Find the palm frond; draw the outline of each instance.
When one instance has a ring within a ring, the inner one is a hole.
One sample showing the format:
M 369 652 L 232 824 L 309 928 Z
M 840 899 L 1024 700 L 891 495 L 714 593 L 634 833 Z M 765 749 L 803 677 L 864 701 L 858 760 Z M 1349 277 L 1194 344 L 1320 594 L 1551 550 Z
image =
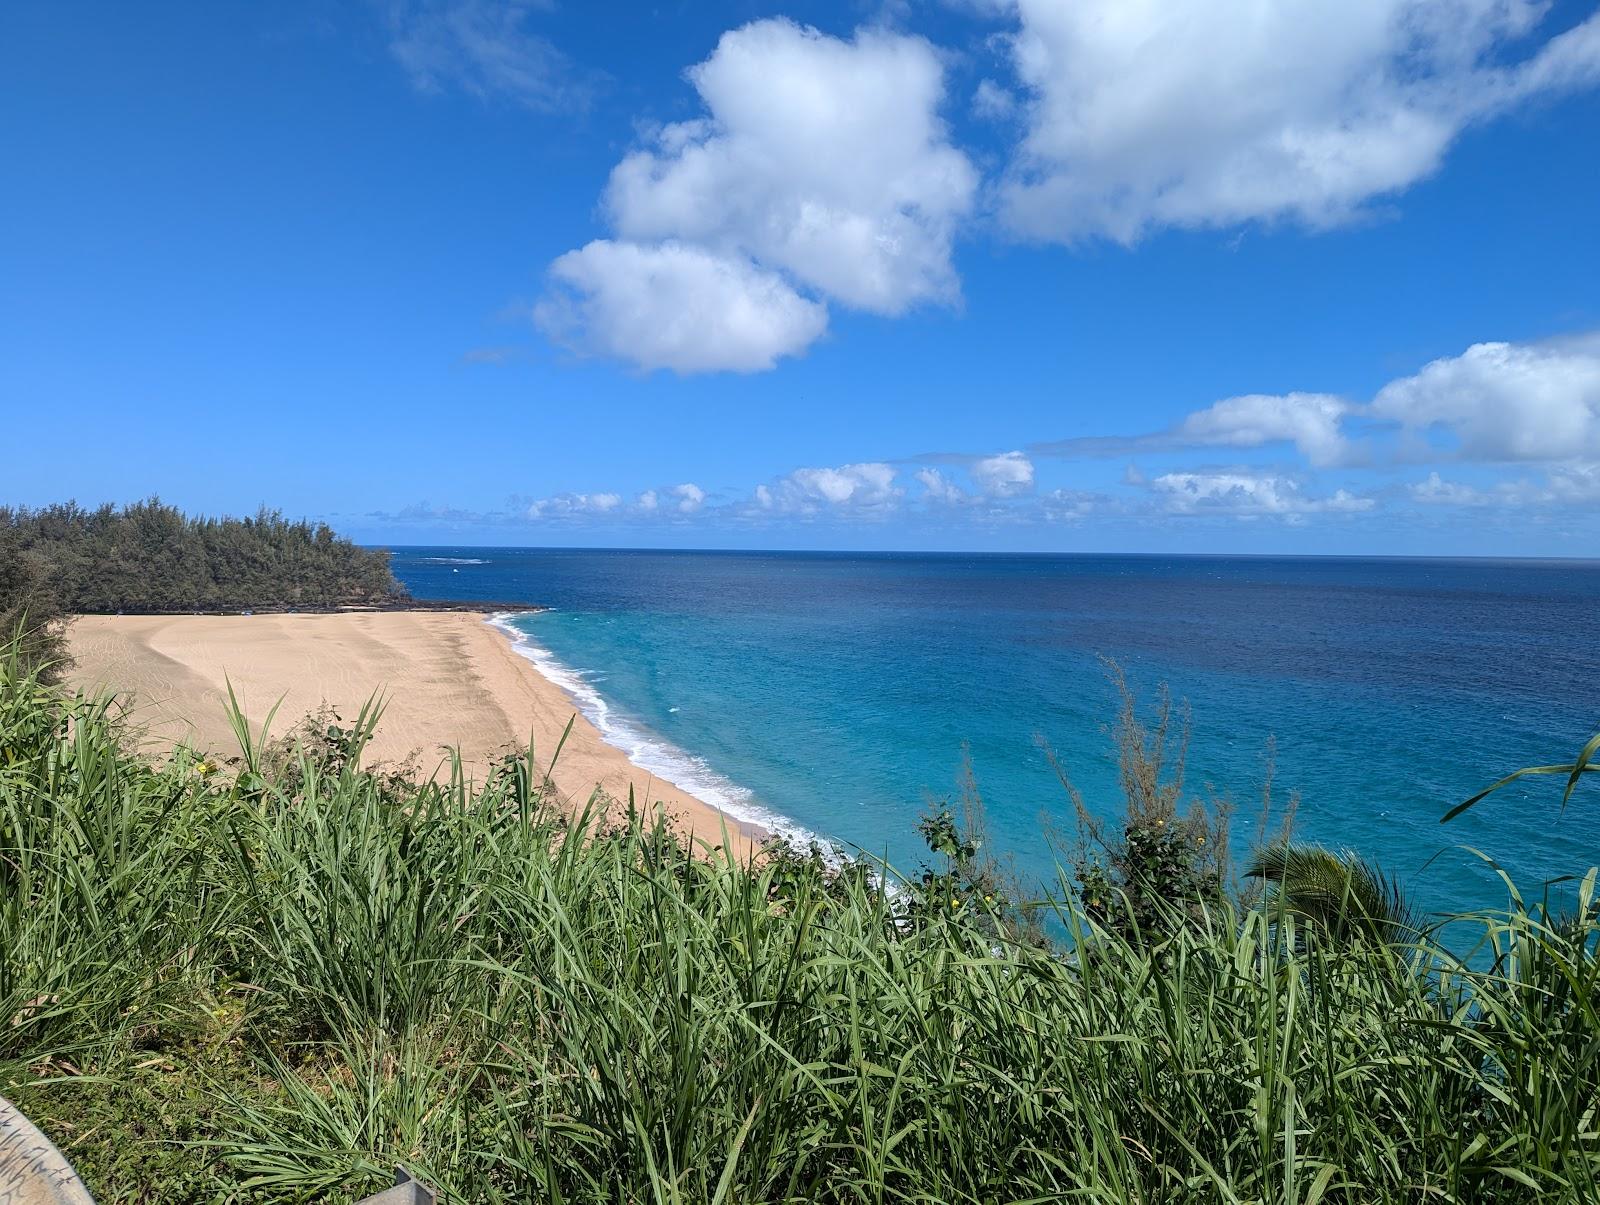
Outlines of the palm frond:
M 1336 852 L 1319 846 L 1302 844 L 1281 844 L 1258 851 L 1246 874 L 1272 885 L 1277 899 L 1284 907 L 1338 938 L 1365 937 L 1387 942 L 1404 940 L 1419 929 L 1418 917 L 1396 881 L 1373 864 L 1348 851 Z
M 1441 823 L 1446 823 L 1508 785 L 1527 777 L 1562 775 L 1567 778 L 1561 802 L 1564 809 L 1585 774 L 1600 773 L 1600 733 L 1596 733 L 1584 746 L 1575 760 L 1570 763 L 1527 767 L 1510 774 L 1452 808 L 1441 819 Z

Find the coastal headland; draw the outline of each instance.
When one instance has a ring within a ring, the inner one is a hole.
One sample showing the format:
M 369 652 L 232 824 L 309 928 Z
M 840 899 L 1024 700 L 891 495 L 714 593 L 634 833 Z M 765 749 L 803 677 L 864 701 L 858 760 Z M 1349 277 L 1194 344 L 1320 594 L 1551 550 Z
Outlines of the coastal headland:
M 398 762 L 415 753 L 422 776 L 448 769 L 449 749 L 459 749 L 467 774 L 481 778 L 491 763 L 509 751 L 532 747 L 539 765 L 555 764 L 551 776 L 565 808 L 580 809 L 597 789 L 616 805 L 627 801 L 630 786 L 639 805 L 663 809 L 697 840 L 720 845 L 724 826 L 730 839 L 747 850 L 765 835 L 678 787 L 632 764 L 623 751 L 607 743 L 561 688 L 541 675 L 474 607 L 471 611 L 422 609 L 239 615 L 85 615 L 68 629 L 74 686 L 117 692 L 148 749 L 161 749 L 180 742 L 227 757 L 238 749 L 226 712 L 229 685 L 254 726 L 277 706 L 272 732 L 279 735 L 326 702 L 348 722 L 373 695 L 382 695 L 385 710 L 365 757 L 367 763 Z M 555 756 L 570 721 L 571 731 Z

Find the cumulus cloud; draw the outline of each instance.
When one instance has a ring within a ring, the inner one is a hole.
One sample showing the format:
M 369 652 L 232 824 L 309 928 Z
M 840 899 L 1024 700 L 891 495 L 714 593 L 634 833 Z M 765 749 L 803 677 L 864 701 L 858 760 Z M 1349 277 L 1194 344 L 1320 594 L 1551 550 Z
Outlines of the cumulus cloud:
M 1332 394 L 1295 392 L 1281 395 L 1251 394 L 1226 398 L 1191 413 L 1167 430 L 1134 435 L 1081 437 L 1033 444 L 1030 450 L 1040 455 L 1074 457 L 1101 457 L 1202 447 L 1256 448 L 1278 443 L 1292 443 L 1310 463 L 1320 468 L 1347 463 L 1356 449 L 1342 428 L 1347 418 L 1361 413 L 1361 408 Z
M 564 519 L 607 516 L 617 512 L 622 505 L 622 497 L 615 493 L 606 492 L 602 493 L 565 493 L 533 501 L 526 507 L 525 516 L 531 520 L 553 519 Z
M 670 492 L 676 500 L 675 507 L 678 513 L 686 515 L 698 512 L 706 502 L 707 494 L 703 489 L 694 483 L 683 483 L 673 487 Z
M 1407 490 L 1413 500 L 1430 505 L 1482 505 L 1494 501 L 1493 495 L 1463 483 L 1444 480 L 1438 472 L 1434 470 L 1424 481 L 1413 483 Z
M 916 480 L 923 488 L 923 497 L 926 501 L 940 505 L 961 505 L 971 500 L 971 496 L 937 468 L 922 468 L 914 474 Z
M 740 251 L 852 307 L 893 315 L 920 301 L 951 299 L 957 287 L 949 256 L 955 223 L 971 206 L 977 175 L 965 156 L 950 144 L 937 112 L 944 90 L 942 63 L 934 48 L 918 37 L 864 30 L 848 42 L 775 18 L 724 34 L 712 56 L 688 73 L 708 112 L 707 118 L 667 126 L 652 147 L 628 155 L 613 171 L 605 201 L 618 234 L 636 240 L 671 238 Z
M 1412 500 L 1429 505 L 1464 507 L 1498 506 L 1505 507 L 1590 507 L 1600 501 L 1600 461 L 1575 461 L 1552 466 L 1541 481 L 1526 478 L 1496 482 L 1486 489 L 1442 478 L 1436 470 L 1421 482 L 1412 483 L 1408 491 Z
M 1153 228 L 1214 226 L 1288 218 L 1317 228 L 1349 220 L 1374 198 L 1392 195 L 1433 173 L 1461 131 L 1528 98 L 1591 86 L 1600 78 L 1600 16 L 1592 16 L 1509 64 L 1517 43 L 1534 35 L 1549 5 L 1543 0 L 1311 0 L 1295 4 L 1243 4 L 1220 0 L 1150 3 L 1125 0 L 1016 0 L 1019 28 L 1012 41 L 1014 68 L 1027 94 L 1027 132 L 1001 191 L 1002 209 L 1013 228 L 1026 236 L 1063 242 L 1101 236 L 1131 244 Z
M 1458 356 L 1435 360 L 1413 375 L 1390 382 L 1373 398 L 1372 414 L 1417 431 L 1441 433 L 1454 442 L 1461 457 L 1489 461 L 1556 461 L 1600 454 L 1600 336 L 1540 344 L 1479 343 Z
M 1313 468 L 1348 466 L 1380 459 L 1562 463 L 1600 459 L 1600 332 L 1536 343 L 1485 342 L 1473 345 L 1459 355 L 1440 358 L 1381 387 L 1370 403 L 1358 403 L 1327 393 L 1249 394 L 1224 399 L 1190 414 L 1165 431 L 1132 435 L 1077 438 L 1030 445 L 1035 454 L 1074 457 L 1170 452 L 1195 447 L 1255 448 L 1291 443 Z M 1361 439 L 1352 438 L 1352 425 L 1359 425 Z M 1397 430 L 1407 438 L 1389 438 Z
M 670 243 L 648 246 L 597 240 L 556 260 L 550 271 L 556 289 L 535 308 L 535 321 L 547 334 L 579 352 L 624 359 L 645 370 L 667 368 L 682 375 L 715 370 L 753 372 L 772 368 L 779 358 L 801 354 L 827 327 L 825 307 L 799 296 L 779 275 L 759 268 L 743 257 L 722 255 L 696 247 Z
M 1299 482 L 1285 475 L 1240 471 L 1176 472 L 1164 474 L 1153 479 L 1149 486 L 1163 501 L 1170 512 L 1181 514 L 1222 514 L 1245 518 L 1268 516 L 1295 518 L 1314 513 L 1353 513 L 1372 509 L 1376 502 L 1371 498 L 1354 495 L 1342 488 L 1325 497 L 1312 497 L 1304 493 Z
M 531 0 L 393 0 L 388 10 L 391 53 L 408 72 L 415 86 L 424 91 L 440 91 L 452 86 L 484 99 L 503 96 L 536 111 L 553 111 L 587 106 L 594 82 L 544 37 L 528 27 L 533 13 L 548 6 Z
M 1340 463 L 1347 456 L 1349 447 L 1340 425 L 1352 407 L 1337 396 L 1313 393 L 1292 393 L 1285 395 L 1245 395 L 1225 399 L 1188 416 L 1176 429 L 1177 439 L 1194 444 L 1251 448 L 1281 442 L 1292 443 L 1310 462 L 1319 467 Z
M 1000 498 L 1011 497 L 1031 492 L 1034 486 L 1034 465 L 1021 451 L 1013 451 L 982 458 L 971 464 L 970 473 L 977 487 L 987 496 Z
M 567 520 L 632 517 L 636 520 L 697 514 L 707 501 L 708 494 L 694 483 L 683 483 L 663 490 L 647 489 L 638 493 L 631 504 L 625 502 L 621 495 L 614 492 L 564 493 L 520 504 L 523 517 L 533 520 Z
M 842 465 L 834 468 L 800 468 L 771 485 L 758 486 L 754 496 L 755 506 L 762 511 L 786 514 L 813 515 L 827 511 L 882 513 L 896 507 L 904 493 L 896 483 L 896 472 L 892 465 L 877 462 Z
M 978 173 L 950 142 L 938 112 L 946 90 L 940 54 L 920 37 L 867 29 L 844 41 L 782 19 L 769 19 L 724 34 L 712 56 L 687 72 L 705 115 L 667 126 L 614 167 L 603 204 L 618 241 L 593 243 L 577 255 L 608 257 L 605 275 L 575 271 L 569 255 L 556 262 L 555 275 L 575 296 L 562 308 L 575 342 L 652 367 L 667 366 L 686 372 L 770 368 L 778 356 L 797 354 L 826 328 L 826 311 L 797 290 L 869 312 L 894 316 L 922 303 L 952 303 L 960 293 L 950 254 L 958 224 L 972 209 Z M 638 305 L 650 290 L 649 276 L 668 247 L 677 258 L 696 257 L 693 274 L 679 266 L 680 296 L 699 316 L 700 338 L 675 337 L 672 358 L 632 355 Z M 768 351 L 723 342 L 717 330 L 745 324 L 751 288 L 728 285 L 759 283 Z M 595 300 L 602 287 L 613 293 L 613 304 Z M 730 304 L 739 316 L 718 317 Z

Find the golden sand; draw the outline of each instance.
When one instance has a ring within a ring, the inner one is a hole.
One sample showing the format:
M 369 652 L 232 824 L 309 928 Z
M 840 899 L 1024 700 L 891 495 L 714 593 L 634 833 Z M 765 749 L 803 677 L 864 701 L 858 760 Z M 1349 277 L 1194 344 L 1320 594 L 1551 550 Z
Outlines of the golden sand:
M 230 616 L 84 616 L 69 629 L 74 684 L 117 691 L 148 744 L 166 748 L 179 741 L 225 756 L 238 751 L 225 711 L 229 682 L 255 728 L 278 703 L 273 732 L 280 735 L 325 701 L 349 721 L 372 694 L 381 692 L 386 706 L 365 761 L 397 762 L 419 752 L 424 776 L 447 764 L 448 749 L 458 748 L 468 772 L 478 778 L 499 755 L 531 744 L 538 761 L 548 764 L 569 722 L 573 725 L 551 776 L 567 807 L 582 806 L 597 788 L 612 800 L 626 801 L 631 786 L 637 802 L 666 808 L 697 839 L 721 845 L 724 826 L 735 843 L 746 848 L 761 835 L 672 783 L 653 777 L 604 740 L 564 691 L 513 650 L 510 640 L 476 613 L 381 612 L 375 613 Z

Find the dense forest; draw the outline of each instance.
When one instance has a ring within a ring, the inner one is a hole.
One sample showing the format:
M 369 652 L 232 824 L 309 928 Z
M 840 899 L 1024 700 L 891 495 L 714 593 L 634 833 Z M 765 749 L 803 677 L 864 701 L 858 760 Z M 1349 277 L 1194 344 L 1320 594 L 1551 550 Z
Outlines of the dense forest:
M 119 508 L 108 504 L 91 510 L 70 502 L 37 509 L 0 507 L 0 619 L 9 637 L 25 614 L 35 650 L 48 650 L 62 617 L 73 613 L 176 612 L 328 607 L 389 602 L 405 597 L 403 589 L 390 573 L 388 552 L 361 548 L 323 524 L 289 520 L 265 508 L 247 519 L 191 517 L 155 498 Z

